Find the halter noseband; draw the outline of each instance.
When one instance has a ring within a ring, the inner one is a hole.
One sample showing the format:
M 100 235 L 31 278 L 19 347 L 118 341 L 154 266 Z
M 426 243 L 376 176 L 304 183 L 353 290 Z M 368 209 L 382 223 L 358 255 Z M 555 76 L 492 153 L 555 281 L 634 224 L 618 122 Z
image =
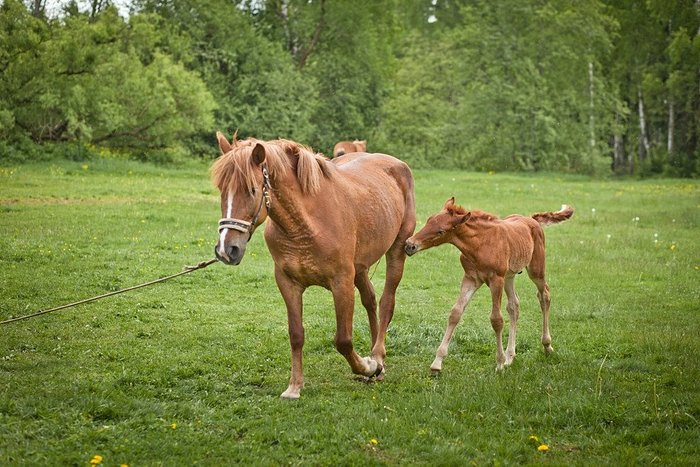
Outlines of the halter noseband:
M 225 229 L 233 229 L 244 233 L 248 233 L 250 239 L 261 212 L 263 203 L 269 211 L 271 203 L 269 190 L 271 189 L 269 175 L 266 165 L 262 165 L 263 182 L 262 187 L 262 195 L 257 209 L 251 222 L 233 218 L 223 218 L 219 220 L 219 224 L 218 231 L 220 232 Z

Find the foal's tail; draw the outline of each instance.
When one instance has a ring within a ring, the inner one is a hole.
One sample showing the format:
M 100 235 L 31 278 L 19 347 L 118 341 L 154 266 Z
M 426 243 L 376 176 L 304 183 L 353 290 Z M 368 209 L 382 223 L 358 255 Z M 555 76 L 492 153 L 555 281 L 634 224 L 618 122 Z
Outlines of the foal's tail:
M 542 225 L 547 225 L 556 224 L 567 220 L 573 216 L 574 212 L 573 208 L 567 205 L 562 205 L 561 209 L 556 212 L 545 212 L 533 214 L 532 218 L 539 222 Z

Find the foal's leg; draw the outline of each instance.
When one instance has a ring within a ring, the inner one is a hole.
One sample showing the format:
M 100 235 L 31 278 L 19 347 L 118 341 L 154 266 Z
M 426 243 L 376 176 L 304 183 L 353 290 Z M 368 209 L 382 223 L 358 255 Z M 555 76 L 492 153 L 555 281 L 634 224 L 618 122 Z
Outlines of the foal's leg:
M 549 287 L 545 279 L 545 267 L 544 244 L 540 244 L 536 243 L 533 255 L 533 259 L 527 269 L 530 278 L 536 286 L 538 291 L 537 295 L 541 308 L 543 320 L 543 328 L 541 341 L 546 354 L 550 354 L 553 350 L 551 343 L 551 338 L 549 328 L 549 312 L 551 300 Z
M 336 315 L 336 329 L 335 344 L 336 348 L 347 360 L 351 368 L 353 373 L 369 377 L 374 376 L 379 373 L 382 369 L 378 362 L 372 359 L 368 358 L 363 359 L 356 353 L 353 347 L 352 338 L 354 303 L 355 298 L 353 276 L 349 274 L 338 275 L 331 285 L 331 290 L 333 295 Z
M 378 336 L 372 350 L 372 356 L 383 369 L 378 379 L 382 379 L 386 367 L 384 363 L 386 352 L 385 342 L 387 329 L 393 317 L 395 303 L 396 291 L 403 275 L 404 267 L 406 256 L 403 247 L 405 239 L 401 235 L 398 239 L 386 253 L 386 276 L 384 289 L 381 296 L 379 305 L 380 313 L 380 319 Z
M 507 366 L 511 364 L 516 354 L 516 332 L 517 322 L 519 318 L 519 299 L 514 287 L 514 276 L 510 276 L 505 279 L 505 290 L 507 297 L 507 309 L 509 316 L 509 331 L 505 364 Z
M 496 336 L 497 354 L 496 361 L 497 359 L 497 371 L 502 369 L 506 360 L 502 345 L 502 339 L 503 319 L 501 313 L 501 304 L 504 285 L 504 278 L 500 276 L 493 276 L 488 284 L 491 291 L 492 299 L 492 311 L 490 317 L 491 324 Z
M 476 282 L 465 274 L 462 281 L 459 297 L 451 310 L 448 320 L 448 325 L 441 343 L 437 350 L 435 359 L 431 365 L 432 372 L 436 373 L 441 371 L 443 358 L 448 355 L 448 348 L 454 332 L 455 328 L 459 322 L 471 298 L 481 284 Z
M 275 276 L 278 287 L 285 302 L 287 308 L 288 326 L 291 349 L 291 375 L 288 388 L 279 396 L 284 399 L 298 399 L 300 396 L 300 392 L 304 385 L 304 381 L 302 365 L 302 352 L 304 341 L 304 330 L 302 320 L 302 297 L 304 289 L 291 280 L 280 270 L 275 267 Z
M 372 283 L 369 278 L 367 269 L 356 273 L 355 280 L 355 285 L 359 291 L 362 303 L 367 312 L 368 316 L 371 338 L 371 346 L 373 347 L 376 343 L 378 331 L 377 324 L 377 315 L 376 311 L 377 307 L 376 294 Z

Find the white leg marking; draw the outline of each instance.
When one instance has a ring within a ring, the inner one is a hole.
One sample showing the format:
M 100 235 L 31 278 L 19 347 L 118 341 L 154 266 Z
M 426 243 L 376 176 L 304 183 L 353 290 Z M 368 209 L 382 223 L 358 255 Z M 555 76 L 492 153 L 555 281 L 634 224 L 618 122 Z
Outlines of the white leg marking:
M 230 229 L 226 228 L 221 231 L 219 243 L 219 254 L 223 257 L 228 258 L 228 257 L 225 251 L 224 245 L 225 239 Z M 231 219 L 233 204 L 233 197 L 231 192 L 229 192 L 227 198 L 227 210 L 226 217 Z

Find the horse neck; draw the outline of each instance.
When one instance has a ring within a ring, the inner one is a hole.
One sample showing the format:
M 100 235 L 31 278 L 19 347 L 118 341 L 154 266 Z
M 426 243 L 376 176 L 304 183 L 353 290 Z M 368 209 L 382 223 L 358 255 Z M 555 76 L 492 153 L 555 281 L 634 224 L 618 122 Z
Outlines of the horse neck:
M 270 208 L 268 212 L 268 216 L 272 222 L 289 237 L 294 238 L 309 232 L 311 224 L 309 214 L 305 207 L 304 198 L 308 196 L 303 194 L 296 180 L 286 178 L 281 180 L 276 180 L 272 187 L 273 196 Z
M 463 224 L 457 228 L 455 233 L 449 242 L 457 247 L 463 254 L 478 249 L 483 240 L 484 231 L 488 229 L 488 226 L 476 224 L 474 225 L 465 225 Z

